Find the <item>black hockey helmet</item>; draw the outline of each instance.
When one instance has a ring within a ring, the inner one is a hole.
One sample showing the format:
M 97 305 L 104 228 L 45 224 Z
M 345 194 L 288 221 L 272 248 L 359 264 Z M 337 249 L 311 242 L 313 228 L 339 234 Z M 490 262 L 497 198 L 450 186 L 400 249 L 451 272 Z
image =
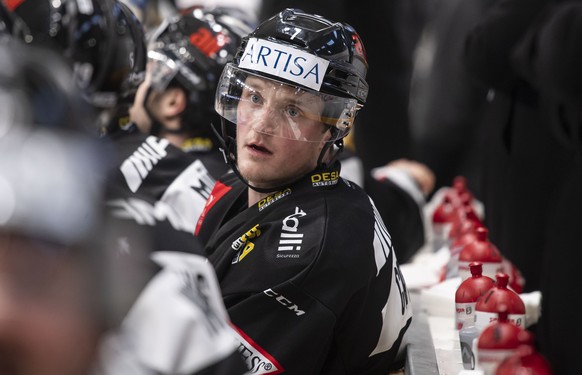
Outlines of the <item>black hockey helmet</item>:
M 113 151 L 108 140 L 94 138 L 94 129 L 84 129 L 78 124 L 92 124 L 98 115 L 96 109 L 80 96 L 80 90 L 71 73 L 70 62 L 57 52 L 23 42 L 15 38 L 0 38 L 0 146 L 3 156 L 0 160 L 0 235 L 17 236 L 37 245 L 44 258 L 71 257 L 83 267 L 84 274 L 95 287 L 86 293 L 95 304 L 90 309 L 108 324 L 118 324 L 143 286 L 140 265 L 148 261 L 151 249 L 146 232 L 130 232 L 124 229 L 124 223 L 114 222 L 106 215 L 104 201 L 106 177 L 114 166 Z M 118 233 L 123 233 L 122 239 L 136 238 L 131 257 L 120 256 L 119 248 L 127 243 L 117 243 Z M 0 257 L 5 255 L 6 248 L 1 248 Z M 37 269 L 27 269 L 28 273 Z
M 125 5 L 115 0 L 90 0 L 80 1 L 68 0 L 54 1 L 46 0 L 40 1 L 24 0 L 15 2 L 7 7 L 24 23 L 23 39 L 28 43 L 44 46 L 61 52 L 73 63 L 76 79 L 87 99 L 98 108 L 112 108 L 126 97 L 131 96 L 143 79 L 143 72 L 145 68 L 145 51 L 143 31 L 137 19 Z
M 95 151 L 98 143 L 89 133 L 80 130 L 78 122 L 89 121 L 96 116 L 94 109 L 79 96 L 79 89 L 74 81 L 67 61 L 55 52 L 23 43 L 19 40 L 13 38 L 0 41 L 0 106 L 0 140 L 3 157 L 0 164 L 0 224 L 5 229 L 15 228 L 19 231 L 62 245 L 69 245 L 85 239 L 96 218 L 89 214 L 89 205 L 97 204 L 99 197 L 96 190 L 99 168 L 92 169 L 95 173 L 86 170 L 88 164 L 105 162 L 104 157 Z M 84 189 L 77 188 L 88 183 Z
M 331 21 L 321 16 L 307 13 L 297 9 L 286 9 L 262 23 L 242 41 L 233 62 L 226 65 L 216 92 L 215 109 L 226 121 L 222 121 L 222 137 L 225 154 L 235 173 L 248 184 L 239 174 L 236 165 L 236 144 L 232 129 L 228 129 L 228 122 L 243 126 L 254 123 L 266 113 L 278 118 L 276 126 L 263 126 L 254 130 L 268 135 L 309 142 L 320 142 L 324 140 L 326 132 L 313 131 L 313 126 L 325 125 L 329 130 L 330 137 L 326 139 L 317 163 L 319 167 L 325 168 L 333 163 L 343 148 L 343 139 L 351 130 L 356 114 L 365 103 L 368 93 L 368 85 L 365 79 L 368 66 L 364 46 L 357 32 L 348 24 Z M 263 104 L 263 96 L 285 98 L 285 103 L 275 103 L 273 107 Z M 249 185 L 254 191 L 262 190 Z M 325 156 L 332 150 L 329 157 Z
M 255 39 L 266 40 L 283 46 L 287 46 L 327 60 L 329 64 L 325 72 L 320 72 L 322 76 L 321 88 L 316 91 L 335 95 L 354 98 L 362 105 L 366 102 L 368 91 L 368 85 L 365 79 L 368 67 L 364 46 L 357 32 L 348 24 L 331 21 L 321 16 L 306 13 L 296 9 L 286 9 L 263 23 L 244 39 L 235 57 L 234 63 L 239 66 L 241 62 L 245 57 L 245 51 L 250 40 Z M 265 74 L 261 70 L 254 73 Z M 294 79 L 293 84 L 298 84 Z M 280 75 L 276 79 L 281 80 Z
M 195 137 L 213 137 L 210 124 L 219 122 L 219 118 L 214 109 L 214 100 L 218 80 L 226 63 L 232 61 L 243 36 L 251 32 L 254 26 L 252 18 L 245 13 L 235 8 L 223 7 L 206 8 L 198 7 L 190 7 L 167 19 L 153 32 L 148 44 L 148 55 L 152 73 L 151 89 L 162 93 L 168 86 L 178 86 L 183 88 L 188 96 L 188 104 L 182 115 L 182 128 L 178 132 L 185 132 Z
M 0 93 L 2 101 L 0 121 L 0 135 L 7 132 L 16 125 L 27 124 L 45 128 L 84 131 L 94 135 L 94 129 L 84 125 L 96 119 L 95 109 L 82 99 L 79 88 L 74 81 L 71 72 L 69 62 L 56 52 L 24 43 L 18 38 L 0 38 L 0 85 L 2 89 Z
M 113 8 L 113 14 L 117 31 L 116 34 L 115 56 L 112 60 L 107 79 L 102 86 L 102 91 L 117 92 L 118 103 L 123 103 L 129 105 L 133 103 L 134 97 L 138 87 L 144 81 L 147 61 L 147 50 L 145 33 L 142 25 L 137 17 L 126 4 L 120 1 L 115 1 Z
M 309 14 L 297 9 L 287 9 L 260 24 L 254 31 L 244 38 L 233 62 L 225 67 L 217 93 L 215 107 L 218 113 L 228 121 L 237 123 L 237 107 L 240 99 L 239 95 L 246 78 L 250 75 L 265 78 L 318 96 L 325 105 L 321 113 L 310 113 L 311 117 L 316 116 L 332 129 L 332 142 L 338 141 L 347 135 L 351 129 L 355 116 L 366 100 L 369 86 L 365 80 L 368 66 L 364 46 L 359 36 L 351 26 L 344 23 L 333 22 L 318 15 Z M 307 141 L 290 124 L 289 128 L 279 127 L 280 134 L 274 135 Z

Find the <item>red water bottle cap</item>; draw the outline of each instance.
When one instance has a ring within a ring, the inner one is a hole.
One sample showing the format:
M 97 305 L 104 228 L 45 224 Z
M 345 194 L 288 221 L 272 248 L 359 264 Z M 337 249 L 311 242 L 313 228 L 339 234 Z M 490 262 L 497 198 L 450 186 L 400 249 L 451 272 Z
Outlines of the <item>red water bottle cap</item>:
M 487 291 L 481 299 L 477 302 L 476 311 L 479 311 L 495 313 L 499 313 L 502 307 L 506 308 L 508 314 L 525 314 L 525 304 L 519 295 L 514 291 L 507 288 L 509 277 L 507 274 L 499 272 L 496 276 L 496 285 Z
M 453 188 L 460 196 L 460 193 L 467 191 L 467 181 L 465 177 L 463 176 L 456 176 L 453 180 Z
M 470 228 L 466 228 L 465 232 L 453 240 L 450 246 L 450 250 L 458 255 L 463 248 L 470 243 L 477 240 L 476 231 L 476 227 L 472 227 Z
M 478 261 L 484 263 L 497 263 L 501 264 L 502 258 L 500 253 L 496 246 L 491 243 L 488 239 L 488 229 L 484 227 L 480 227 L 475 229 L 476 240 L 467 245 L 461 252 L 459 256 L 459 261 L 463 261 L 467 262 Z
M 473 262 L 469 265 L 471 273 L 471 276 L 462 282 L 457 289 L 455 295 L 455 303 L 467 303 L 476 302 L 481 296 L 495 285 L 495 281 L 489 277 L 482 275 L 482 264 L 479 262 Z
M 548 361 L 539 353 L 535 349 L 533 345 L 533 334 L 525 330 L 518 334 L 518 340 L 520 344 L 514 354 L 504 359 L 497 367 L 495 375 L 513 375 L 517 374 L 540 375 L 551 375 L 552 371 Z
M 451 229 L 449 233 L 449 239 L 453 240 L 461 236 L 468 231 L 472 231 L 479 227 L 483 227 L 482 223 L 471 206 L 465 206 L 456 211 L 456 213 L 453 217 Z
M 471 206 L 473 199 L 473 195 L 468 191 L 463 191 L 459 193 L 459 200 L 462 206 L 467 207 L 471 207 Z
M 433 213 L 432 218 L 433 223 L 448 223 L 452 222 L 455 212 L 454 208 L 453 199 L 449 194 L 445 194 L 442 202 L 438 205 Z
M 519 338 L 519 333 L 523 331 L 523 329 L 512 323 L 508 319 L 508 312 L 506 308 L 501 308 L 501 311 L 499 311 L 497 321 L 493 322 L 483 330 L 478 339 L 477 348 L 490 350 L 495 349 L 499 350 L 516 349 L 520 344 Z

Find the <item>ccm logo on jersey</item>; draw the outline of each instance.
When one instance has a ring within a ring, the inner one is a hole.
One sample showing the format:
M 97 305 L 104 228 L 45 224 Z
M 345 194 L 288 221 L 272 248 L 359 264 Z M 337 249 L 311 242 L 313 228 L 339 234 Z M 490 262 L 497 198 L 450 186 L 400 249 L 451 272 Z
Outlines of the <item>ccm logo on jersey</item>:
M 276 292 L 271 289 L 264 290 L 264 294 L 268 296 L 273 298 L 282 305 L 294 313 L 298 316 L 305 314 L 305 311 L 299 309 L 297 305 L 292 302 L 282 295 Z
M 239 67 L 259 71 L 283 78 L 318 91 L 320 90 L 322 83 L 322 78 L 326 71 L 329 64 L 327 60 L 294 48 L 269 41 L 255 38 L 250 38 L 240 61 Z
M 338 171 L 334 171 L 332 172 L 328 172 L 313 174 L 311 177 L 312 184 L 314 187 L 323 186 L 328 186 L 337 184 L 337 183 L 339 179 L 339 173 Z
M 305 212 L 297 207 L 296 207 L 294 213 L 284 218 L 282 222 L 282 226 L 278 249 L 278 251 L 290 251 L 294 250 L 298 251 L 301 250 L 304 234 L 298 232 L 299 223 L 299 219 L 307 215 Z M 299 254 L 277 254 L 277 258 L 298 258 Z

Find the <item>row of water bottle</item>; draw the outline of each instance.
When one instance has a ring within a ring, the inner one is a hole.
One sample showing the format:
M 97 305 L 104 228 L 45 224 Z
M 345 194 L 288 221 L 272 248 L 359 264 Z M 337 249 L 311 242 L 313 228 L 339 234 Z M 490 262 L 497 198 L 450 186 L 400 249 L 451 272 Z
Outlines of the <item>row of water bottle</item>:
M 525 282 L 519 271 L 488 238 L 488 230 L 483 222 L 484 211 L 468 188 L 466 178 L 459 176 L 454 179 L 451 187 L 442 189 L 431 216 L 431 241 L 434 251 L 447 251 L 450 259 L 441 272 L 441 280 L 456 277 L 461 277 L 461 283 L 455 293 L 455 328 L 459 333 L 459 337 L 463 367 L 469 373 L 492 375 L 502 375 L 524 373 L 535 375 L 548 375 L 552 373 L 549 364 L 541 354 L 535 350 L 533 334 L 527 330 L 525 305 L 519 294 L 523 289 Z

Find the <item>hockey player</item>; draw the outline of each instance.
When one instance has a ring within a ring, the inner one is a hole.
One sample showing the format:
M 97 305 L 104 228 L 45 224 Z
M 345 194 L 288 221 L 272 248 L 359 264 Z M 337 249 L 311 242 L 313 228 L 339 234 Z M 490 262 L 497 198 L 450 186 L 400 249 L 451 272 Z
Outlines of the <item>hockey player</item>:
M 154 135 L 169 140 L 171 144 L 193 155 L 201 161 L 215 180 L 228 171 L 228 166 L 218 149 L 219 142 L 211 126 L 220 122 L 220 118 L 214 109 L 214 98 L 218 80 L 225 64 L 232 59 L 242 37 L 252 31 L 251 20 L 235 9 L 219 7 L 215 8 L 205 8 L 193 7 L 167 19 L 153 32 L 148 44 L 148 73 L 145 81 L 140 85 L 133 105 L 130 110 L 131 120 L 135 123 L 142 133 Z
M 107 260 L 102 204 L 104 165 L 102 143 L 73 127 L 69 123 L 92 120 L 94 112 L 80 99 L 68 67 L 58 55 L 22 43 L 14 38 L 1 38 L 0 45 L 0 146 L 3 156 L 0 160 L 0 374 L 76 375 L 88 373 L 103 334 L 115 317 L 115 312 L 126 308 L 131 301 L 115 297 L 126 294 L 129 279 L 115 278 L 120 283 L 113 289 L 104 281 L 113 276 L 106 270 Z
M 189 233 L 192 248 L 178 248 L 175 243 L 176 232 L 158 225 L 133 225 L 135 221 L 114 213 L 106 218 L 113 232 L 97 233 L 97 239 L 108 239 L 107 247 L 94 249 L 92 255 L 101 260 L 100 251 L 112 252 L 116 272 L 104 276 L 97 288 L 107 294 L 106 304 L 111 305 L 118 318 L 100 348 L 100 354 L 91 374 L 210 374 L 231 375 L 247 372 L 238 352 L 238 344 L 233 338 L 228 317 L 223 305 L 213 269 L 202 255 L 193 235 Z M 107 102 L 90 100 L 104 97 L 125 99 L 127 72 L 131 62 L 138 58 L 135 54 L 143 40 L 136 38 L 134 19 L 120 3 L 107 0 L 93 0 L 82 2 L 69 0 L 60 2 L 35 2 L 36 7 L 19 8 L 27 3 L 13 3 L 23 20 L 42 20 L 34 26 L 45 24 L 42 14 L 50 18 L 51 30 L 60 31 L 53 35 L 28 33 L 39 44 L 65 53 L 72 66 L 94 66 L 96 76 L 88 75 L 91 83 L 81 95 L 101 114 L 105 112 L 116 113 L 120 100 Z M 35 195 L 57 204 L 64 200 L 81 213 L 71 218 L 67 210 L 61 209 L 52 213 L 46 225 L 58 225 L 62 219 L 73 231 L 93 214 L 83 205 L 75 206 L 77 194 L 82 196 L 83 188 L 78 191 L 46 192 L 44 196 L 35 191 Z M 50 91 L 40 88 L 34 102 L 49 103 L 43 115 L 50 119 L 67 105 L 52 105 Z M 0 340 L 0 348 L 5 350 L 6 363 L 0 360 L 0 373 L 15 373 L 18 359 L 9 357 L 11 353 L 19 354 L 16 346 L 10 348 L 10 340 L 3 348 Z M 90 188 L 97 173 L 91 168 L 80 168 L 72 178 L 82 186 L 86 183 Z M 149 202 L 154 197 L 138 192 L 130 197 L 122 187 L 112 193 L 131 201 Z M 67 125 L 79 130 L 79 123 L 95 124 L 94 117 L 65 117 Z M 99 158 L 106 161 L 112 153 L 109 146 L 116 141 L 105 136 L 99 141 L 102 148 Z M 103 55 L 89 53 L 93 50 L 108 50 L 108 55 L 118 57 L 117 64 L 100 64 Z M 75 43 L 78 39 L 58 37 L 64 35 L 74 35 L 83 40 L 89 30 L 94 43 Z M 53 169 L 40 170 L 56 179 L 66 177 Z M 10 110 L 0 114 L 0 126 L 11 119 Z M 34 156 L 47 158 L 47 165 L 55 157 L 47 153 L 33 152 Z M 21 183 L 31 182 L 42 191 L 44 185 L 24 176 Z M 142 158 L 138 161 L 155 165 L 156 158 Z M 77 358 L 73 352 L 74 362 L 67 357 L 71 365 L 87 358 Z M 158 241 L 170 237 L 163 249 Z M 43 368 L 30 373 L 52 373 Z M 5 69 L 9 79 L 15 69 Z M 33 225 L 36 219 L 32 211 L 29 220 Z M 75 345 L 66 341 L 65 351 Z M 145 164 L 135 164 L 142 168 L 138 172 L 146 170 Z M 57 74 L 47 65 L 47 73 Z M 75 60 L 75 57 L 87 57 L 87 60 Z M 100 80 L 108 76 L 117 80 Z M 39 15 L 32 10 L 45 10 Z M 0 188 L 5 187 L 0 175 Z M 20 108 L 5 104 L 5 108 Z M 71 159 L 81 159 L 82 154 Z M 85 373 L 77 370 L 74 375 Z M 8 58 L 12 54 L 0 54 Z M 12 84 L 16 92 L 20 88 Z M 78 340 L 79 348 L 84 342 Z M 128 304 L 119 304 L 130 299 Z M 95 293 L 84 293 L 91 297 Z M 90 355 L 96 349 L 92 346 Z
M 243 40 L 233 62 L 225 66 L 216 95 L 216 110 L 223 117 L 222 132 L 226 154 L 234 172 L 217 182 L 198 223 L 196 233 L 206 245 L 209 259 L 215 268 L 229 315 L 238 332 L 241 352 L 252 372 L 259 374 L 385 374 L 399 365 L 412 315 L 408 292 L 388 233 L 372 201 L 360 187 L 339 177 L 340 165 L 336 160 L 357 113 L 366 101 L 368 86 L 365 80 L 367 65 L 363 44 L 355 30 L 348 25 L 292 9 L 287 9 L 261 24 Z
M 100 126 L 113 145 L 118 164 L 110 178 L 110 209 L 116 217 L 134 221 L 155 231 L 156 248 L 192 252 L 197 245 L 192 235 L 199 215 L 217 177 L 229 169 L 209 137 L 211 119 L 207 114 L 219 74 L 221 65 L 232 55 L 240 40 L 239 30 L 229 26 L 233 18 L 218 11 L 210 12 L 199 10 L 176 17 L 159 30 L 156 42 L 158 56 L 166 56 L 166 67 L 181 67 L 170 71 L 161 68 L 165 75 L 151 79 L 139 89 L 146 92 L 150 82 L 163 91 L 162 85 L 169 85 L 166 96 L 185 98 L 188 103 L 171 116 L 173 122 L 182 122 L 192 140 L 189 154 L 173 145 L 158 132 L 146 130 L 140 124 L 141 133 L 130 121 L 129 107 L 133 104 L 136 91 L 145 76 L 147 53 L 142 25 L 123 3 L 109 0 L 78 3 L 72 1 L 32 3 L 28 1 L 13 4 L 13 11 L 29 25 L 25 39 L 31 43 L 55 48 L 71 59 L 80 85 L 89 102 L 100 110 Z M 180 38 L 198 32 L 220 42 L 215 50 L 205 50 L 208 56 L 202 54 L 191 38 Z M 161 66 L 154 61 L 150 64 L 154 69 Z M 139 95 L 136 103 L 141 103 L 143 98 Z M 193 134 L 202 135 L 194 139 Z
M 218 118 L 213 107 L 215 89 L 223 66 L 234 54 L 244 32 L 251 29 L 223 8 L 205 9 L 193 8 L 167 20 L 155 31 L 149 43 L 148 68 L 145 81 L 140 85 L 129 113 L 134 129 L 109 133 L 118 150 L 120 165 L 115 177 L 115 186 L 121 194 L 110 202 L 117 215 L 131 217 L 142 225 L 162 226 L 175 233 L 156 237 L 161 239 L 160 246 L 182 251 L 190 251 L 195 225 L 216 180 L 230 169 L 218 149 L 218 142 L 211 130 L 211 122 L 216 123 Z

